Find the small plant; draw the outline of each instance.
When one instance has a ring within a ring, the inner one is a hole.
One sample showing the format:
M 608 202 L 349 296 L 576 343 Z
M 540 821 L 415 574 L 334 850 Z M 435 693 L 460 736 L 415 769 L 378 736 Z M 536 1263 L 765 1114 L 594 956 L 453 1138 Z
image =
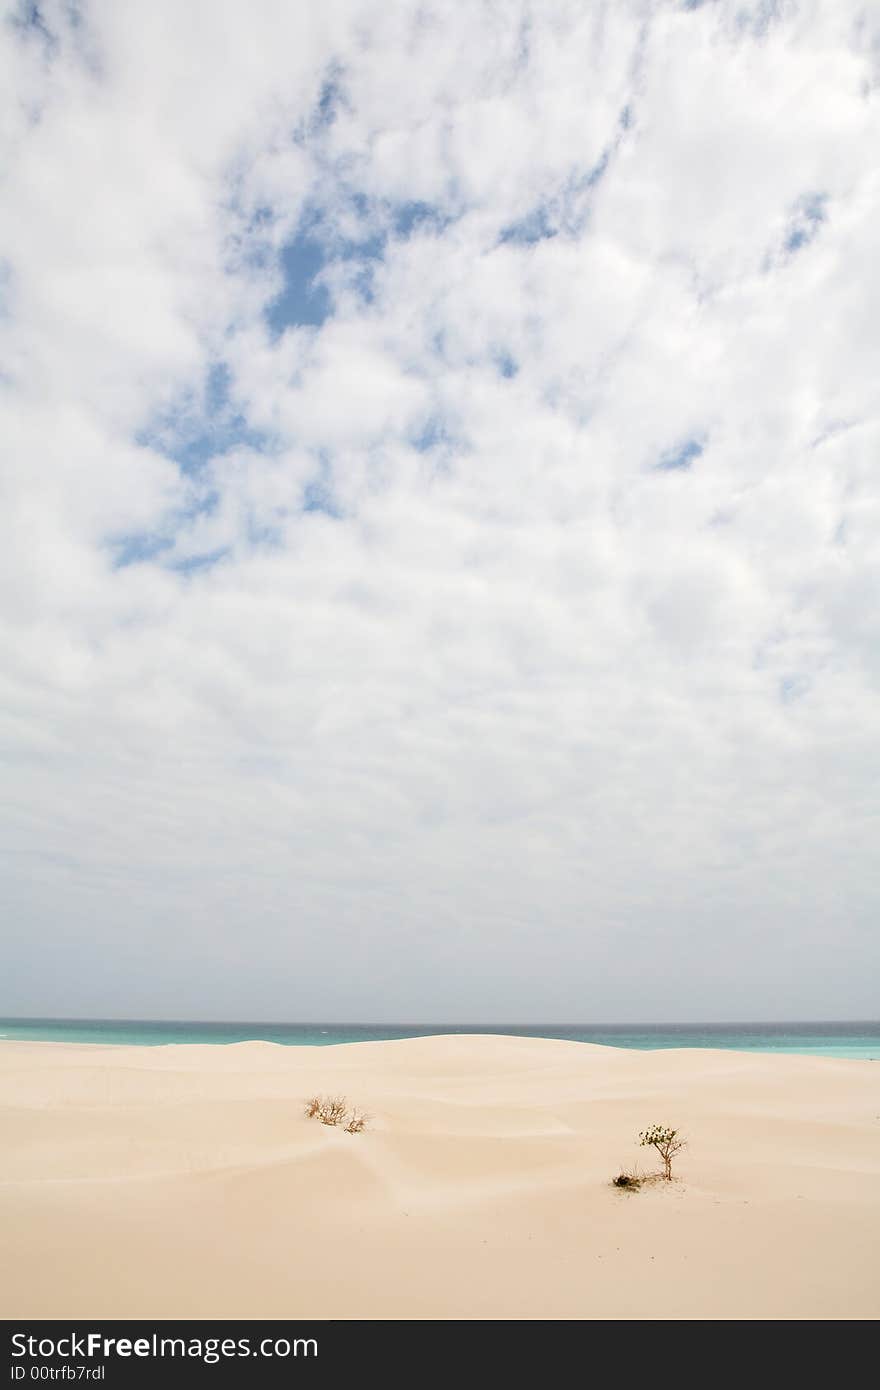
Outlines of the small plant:
M 342 1122 L 347 1112 L 347 1103 L 345 1097 L 330 1097 L 323 1101 L 319 1116 L 323 1124 L 334 1126 Z
M 663 1175 L 667 1181 L 672 1180 L 672 1160 L 685 1146 L 685 1140 L 678 1137 L 678 1130 L 658 1125 L 653 1125 L 639 1135 L 640 1145 L 654 1147 L 662 1159 L 664 1168 Z
M 329 1097 L 316 1095 L 310 1098 L 305 1105 L 304 1112 L 306 1117 L 312 1119 L 317 1118 L 324 1124 L 330 1126 L 343 1125 L 347 1133 L 359 1133 L 365 1130 L 369 1116 L 365 1112 L 354 1110 L 349 1111 L 346 1097 Z
M 332 1126 L 340 1124 L 347 1114 L 347 1100 L 343 1097 L 332 1097 L 314 1096 L 307 1101 L 305 1108 L 305 1113 L 308 1118 L 318 1118 L 322 1123 Z
M 641 1187 L 642 1178 L 633 1173 L 623 1171 L 613 1178 L 612 1182 L 615 1187 L 631 1191 L 636 1191 Z

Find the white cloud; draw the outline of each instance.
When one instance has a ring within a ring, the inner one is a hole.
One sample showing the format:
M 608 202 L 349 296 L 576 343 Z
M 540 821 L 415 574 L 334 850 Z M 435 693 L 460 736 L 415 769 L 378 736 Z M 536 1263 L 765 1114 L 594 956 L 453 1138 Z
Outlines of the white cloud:
M 607 1018 L 855 1015 L 872 1011 L 877 962 L 876 775 L 878 658 L 878 281 L 873 265 L 878 201 L 877 27 L 858 5 L 523 4 L 419 7 L 339 0 L 316 11 L 276 3 L 90 3 L 77 12 L 62 3 L 40 5 L 44 31 L 7 21 L 0 46 L 2 82 L 3 448 L 0 748 L 5 761 L 7 980 L 0 1006 L 14 1011 L 362 1018 Z M 283 287 L 280 254 L 306 222 L 326 251 L 332 314 L 323 324 L 270 333 L 264 313 Z

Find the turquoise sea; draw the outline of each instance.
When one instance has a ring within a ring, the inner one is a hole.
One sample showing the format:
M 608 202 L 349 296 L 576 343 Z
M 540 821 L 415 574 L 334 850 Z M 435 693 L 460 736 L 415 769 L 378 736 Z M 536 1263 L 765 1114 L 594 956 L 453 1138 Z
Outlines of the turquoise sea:
M 174 1043 L 227 1044 L 258 1039 L 284 1045 L 322 1045 L 407 1038 L 441 1034 L 479 1033 L 551 1038 L 647 1050 L 670 1048 L 713 1048 L 768 1053 L 778 1052 L 880 1061 L 880 1021 L 693 1024 L 596 1025 L 450 1024 L 367 1024 L 231 1022 L 19 1018 L 0 1020 L 0 1039 L 156 1046 Z

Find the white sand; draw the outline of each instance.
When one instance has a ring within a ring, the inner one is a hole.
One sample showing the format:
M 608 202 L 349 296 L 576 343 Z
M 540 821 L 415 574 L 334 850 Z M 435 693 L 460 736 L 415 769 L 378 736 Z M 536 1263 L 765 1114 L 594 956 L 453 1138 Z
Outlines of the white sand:
M 630 1052 L 575 1043 L 505 1037 L 458 1036 L 316 1048 L 253 1044 L 143 1048 L 0 1043 L 0 1309 L 5 1317 L 867 1318 L 880 1316 L 880 1064 L 710 1051 Z M 654 1121 L 683 1127 L 691 1143 L 677 1165 L 681 1180 L 626 1195 L 608 1184 L 620 1165 L 651 1161 L 635 1144 L 637 1132 Z M 303 1100 L 313 1092 L 343 1092 L 374 1115 L 369 1132 L 352 1136 L 303 1118 Z

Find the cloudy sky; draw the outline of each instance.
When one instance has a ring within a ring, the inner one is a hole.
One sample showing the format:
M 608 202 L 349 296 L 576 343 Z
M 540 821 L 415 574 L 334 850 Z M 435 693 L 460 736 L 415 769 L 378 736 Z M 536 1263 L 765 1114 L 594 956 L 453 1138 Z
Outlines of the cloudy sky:
M 860 0 L 321 0 L 43 0 L 7 6 L 2 28 L 0 718 L 2 781 L 0 1013 L 314 1020 L 635 1021 L 877 1016 L 880 898 L 880 328 L 880 8 Z

